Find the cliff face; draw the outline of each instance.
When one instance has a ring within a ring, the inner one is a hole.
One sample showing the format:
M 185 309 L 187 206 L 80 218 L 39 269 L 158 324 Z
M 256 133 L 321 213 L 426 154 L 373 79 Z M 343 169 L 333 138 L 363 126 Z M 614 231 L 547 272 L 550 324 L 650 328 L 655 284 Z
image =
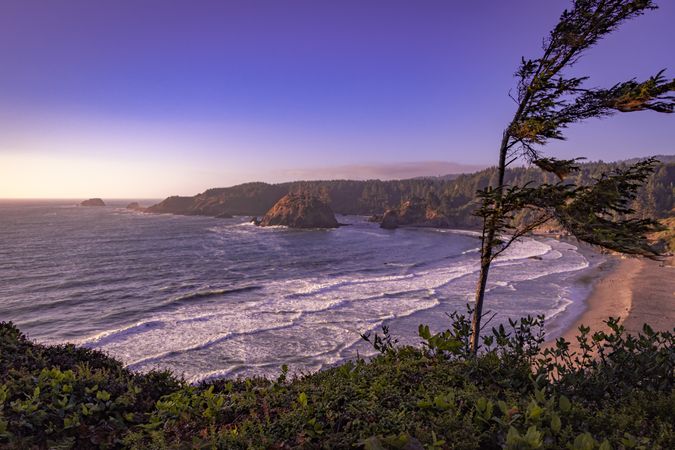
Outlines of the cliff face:
M 276 203 L 267 213 L 260 222 L 259 226 L 270 226 L 281 225 L 293 228 L 335 228 L 339 226 L 333 212 L 327 203 L 317 197 L 306 194 L 296 194 L 292 193 L 285 196 Z
M 189 214 L 193 209 L 195 197 L 170 196 L 161 202 L 146 209 L 147 212 L 156 213 L 182 214 L 181 215 Z M 194 212 L 191 214 L 199 214 Z
M 281 198 L 288 193 L 288 185 L 272 185 L 264 183 L 247 183 L 229 188 L 222 188 L 210 189 L 193 197 L 182 197 L 176 196 L 170 197 L 159 203 L 148 208 L 147 211 L 153 213 L 167 213 L 185 215 L 200 215 L 225 217 L 234 215 L 255 216 L 263 215 Z
M 102 199 L 98 198 L 93 198 L 81 202 L 79 206 L 94 207 L 101 207 L 105 206 L 105 204 Z

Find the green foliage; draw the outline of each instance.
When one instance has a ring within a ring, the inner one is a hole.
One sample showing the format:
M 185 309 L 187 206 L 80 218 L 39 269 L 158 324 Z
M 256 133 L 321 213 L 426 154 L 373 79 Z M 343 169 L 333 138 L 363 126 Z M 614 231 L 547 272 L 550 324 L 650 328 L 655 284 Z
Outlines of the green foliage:
M 659 221 L 661 225 L 662 230 L 649 235 L 649 239 L 653 242 L 655 246 L 664 252 L 669 252 L 674 255 L 675 251 L 675 217 L 664 219 Z
M 653 171 L 656 162 L 653 157 L 624 169 L 619 169 L 603 175 L 589 186 L 575 188 L 571 200 L 556 206 L 555 215 L 559 222 L 579 240 L 623 253 L 650 256 L 659 254 L 648 241 L 646 234 L 660 230 L 659 224 L 654 220 L 635 217 L 635 210 L 630 206 L 637 196 L 638 188 L 644 184 Z
M 649 244 L 646 234 L 657 229 L 654 219 L 629 217 L 636 212 L 627 204 L 636 198 L 639 186 L 645 183 L 654 168 L 655 161 L 650 159 L 623 170 L 603 174 L 587 186 L 562 183 L 566 176 L 578 170 L 577 159 L 563 160 L 543 156 L 541 148 L 551 140 L 563 140 L 566 128 L 572 124 L 621 112 L 649 110 L 671 114 L 675 107 L 675 96 L 669 95 L 675 88 L 675 80 L 667 80 L 663 75 L 663 70 L 644 82 L 628 81 L 607 89 L 587 88 L 583 86 L 588 77 L 571 76 L 567 73 L 586 51 L 625 22 L 657 7 L 651 0 L 574 0 L 571 9 L 562 13 L 557 24 L 543 43 L 541 56 L 534 59 L 523 59 L 516 75 L 518 79 L 517 96 L 512 98 L 517 105 L 513 116 L 503 133 L 498 155 L 497 181 L 478 191 L 480 206 L 476 214 L 482 221 L 480 269 L 476 290 L 471 349 L 476 352 L 479 344 L 480 324 L 488 276 L 492 261 L 523 235 L 555 218 L 562 227 L 580 240 L 620 252 L 650 256 L 659 254 Z M 519 159 L 528 161 L 544 171 L 556 175 L 560 182 L 532 187 L 525 185 L 509 185 L 506 179 L 506 168 Z M 511 226 L 517 215 L 525 222 L 518 228 Z M 508 230 L 511 234 L 505 241 L 502 235 Z
M 507 239 L 492 239 L 491 261 L 495 259 L 516 240 L 552 219 L 581 241 L 623 253 L 650 256 L 659 255 L 646 236 L 662 229 L 655 219 L 637 217 L 637 211 L 632 207 L 640 189 L 655 169 L 657 162 L 654 158 L 648 158 L 625 168 L 618 168 L 602 174 L 590 184 L 578 186 L 570 183 L 541 184 L 537 186 L 527 183 L 522 186 L 505 186 L 501 189 L 488 188 L 478 191 L 480 206 L 475 213 L 498 236 L 509 233 Z M 546 163 L 551 170 L 560 170 L 564 167 L 572 173 L 578 170 L 577 166 L 572 165 L 573 161 L 559 161 L 547 158 Z M 531 213 L 525 223 L 516 224 L 519 216 L 525 209 Z M 558 169 L 553 169 L 552 165 L 559 165 Z
M 45 347 L 28 342 L 14 325 L 0 323 L 0 448 L 243 448 L 486 449 L 542 449 L 673 448 L 675 441 L 672 419 L 675 410 L 673 333 L 655 332 L 646 325 L 640 336 L 627 336 L 615 319 L 608 320 L 609 333 L 592 333 L 586 327 L 580 330 L 581 353 L 570 354 L 569 343 L 559 340 L 554 347 L 543 350 L 543 318 L 526 318 L 493 328 L 484 338 L 481 353 L 474 358 L 468 350 L 470 327 L 466 314 L 452 314 L 449 329 L 435 333 L 425 326 L 419 327 L 425 347 L 397 347 L 392 337 L 382 353 L 370 360 L 350 361 L 318 373 L 287 379 L 287 367 L 276 381 L 257 378 L 213 381 L 196 386 L 187 385 L 165 373 L 136 374 L 125 370 L 118 362 L 98 352 L 66 346 Z
M 134 374 L 124 369 L 121 363 L 98 352 L 69 345 L 46 347 L 30 343 L 12 324 L 0 323 L 0 447 L 7 445 L 14 448 L 50 447 L 57 448 L 102 448 L 119 447 L 123 436 L 133 427 L 146 421 L 158 398 L 184 386 L 167 372 L 153 372 L 146 374 Z
M 387 325 L 382 325 L 382 336 L 376 333 L 373 336 L 371 332 L 367 332 L 361 335 L 362 339 L 368 342 L 372 345 L 374 349 L 381 353 L 386 353 L 394 350 L 394 348 L 398 340 L 391 336 Z
M 544 41 L 541 56 L 533 59 L 523 59 L 516 75 L 518 81 L 516 102 L 518 106 L 513 118 L 505 133 L 503 151 L 509 151 L 532 161 L 544 170 L 550 170 L 545 161 L 541 162 L 540 146 L 544 145 L 551 139 L 564 140 L 564 131 L 569 125 L 589 119 L 610 115 L 618 111 L 627 112 L 648 110 L 672 114 L 675 97 L 668 95 L 675 87 L 675 80 L 668 80 L 663 77 L 663 70 L 642 83 L 631 80 L 618 84 L 608 89 L 584 88 L 583 84 L 589 78 L 570 76 L 564 73 L 578 61 L 586 51 L 625 22 L 642 14 L 647 10 L 656 8 L 651 0 L 575 0 L 571 9 L 563 11 L 558 23 Z M 559 175 L 558 170 L 551 170 Z

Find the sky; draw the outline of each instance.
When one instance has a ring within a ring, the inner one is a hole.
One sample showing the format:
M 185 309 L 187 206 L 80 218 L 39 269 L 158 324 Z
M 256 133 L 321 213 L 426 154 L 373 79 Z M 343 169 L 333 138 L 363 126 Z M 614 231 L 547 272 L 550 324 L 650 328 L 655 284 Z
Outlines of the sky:
M 0 5 L 0 198 L 159 198 L 171 195 L 192 195 L 210 188 L 250 181 L 278 182 L 299 179 L 338 178 L 394 178 L 464 172 L 495 164 L 501 132 L 516 108 L 508 93 L 515 85 L 514 73 L 522 56 L 538 57 L 543 39 L 570 2 L 566 0 L 457 1 L 407 0 L 213 0 L 63 0 L 1 0 Z M 627 23 L 588 52 L 573 72 L 590 76 L 589 86 L 604 87 L 635 77 L 643 79 L 666 67 L 669 78 L 675 74 L 675 1 L 661 0 L 659 9 Z M 570 128 L 567 141 L 546 146 L 548 155 L 609 161 L 638 156 L 675 153 L 674 116 L 644 111 L 591 121 Z

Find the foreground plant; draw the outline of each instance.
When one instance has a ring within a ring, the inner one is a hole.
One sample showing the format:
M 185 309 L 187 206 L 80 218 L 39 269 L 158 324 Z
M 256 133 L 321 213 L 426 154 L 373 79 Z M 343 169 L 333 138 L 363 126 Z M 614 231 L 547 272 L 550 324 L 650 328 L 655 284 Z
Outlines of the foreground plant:
M 583 327 L 579 339 L 584 350 L 578 356 L 570 353 L 569 344 L 560 339 L 554 348 L 541 351 L 543 319 L 530 317 L 495 327 L 482 338 L 483 351 L 475 358 L 469 348 L 470 314 L 454 314 L 447 330 L 434 334 L 425 325 L 419 329 L 424 344 L 421 348 L 399 347 L 391 336 L 369 336 L 381 353 L 369 361 L 361 359 L 305 376 L 289 378 L 287 367 L 275 381 L 258 378 L 214 381 L 191 387 L 167 373 L 135 374 L 124 369 L 120 363 L 98 352 L 69 346 L 46 347 L 31 343 L 12 324 L 0 323 L 0 448 L 188 448 L 267 449 L 271 448 L 460 449 L 608 449 L 634 448 L 669 449 L 675 446 L 672 418 L 675 407 L 674 380 L 675 340 L 671 332 L 655 332 L 646 326 L 641 336 L 626 336 L 621 326 L 611 319 L 609 333 L 592 333 Z M 598 359 L 588 357 L 591 352 L 601 352 Z

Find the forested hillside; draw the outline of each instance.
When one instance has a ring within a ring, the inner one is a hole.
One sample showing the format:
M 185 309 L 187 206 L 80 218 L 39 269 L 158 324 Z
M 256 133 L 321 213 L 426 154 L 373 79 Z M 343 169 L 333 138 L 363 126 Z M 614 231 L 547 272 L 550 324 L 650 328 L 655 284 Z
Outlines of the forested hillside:
M 495 181 L 496 169 L 490 168 L 475 173 L 459 175 L 452 179 L 446 177 L 383 181 L 379 180 L 357 181 L 351 180 L 303 181 L 276 184 L 248 183 L 226 188 L 214 188 L 192 197 L 170 197 L 158 204 L 148 208 L 148 212 L 214 216 L 221 215 L 243 215 L 256 216 L 265 214 L 282 196 L 292 191 L 309 191 L 326 199 L 337 214 L 364 215 L 381 214 L 387 209 L 397 207 L 402 201 L 414 197 L 427 198 L 434 194 L 441 200 L 440 210 L 449 218 L 452 226 L 472 226 L 478 223 L 472 215 L 476 191 Z M 671 216 L 675 207 L 675 156 L 658 156 L 662 162 L 636 199 L 634 206 L 639 215 L 661 218 Z M 536 183 L 554 183 L 558 181 L 554 174 L 546 173 L 535 167 L 519 167 L 507 170 L 506 181 L 510 184 L 523 184 L 529 181 Z M 630 163 L 626 161 L 616 163 L 594 162 L 581 164 L 581 170 L 567 178 L 565 182 L 586 184 L 603 173 Z

